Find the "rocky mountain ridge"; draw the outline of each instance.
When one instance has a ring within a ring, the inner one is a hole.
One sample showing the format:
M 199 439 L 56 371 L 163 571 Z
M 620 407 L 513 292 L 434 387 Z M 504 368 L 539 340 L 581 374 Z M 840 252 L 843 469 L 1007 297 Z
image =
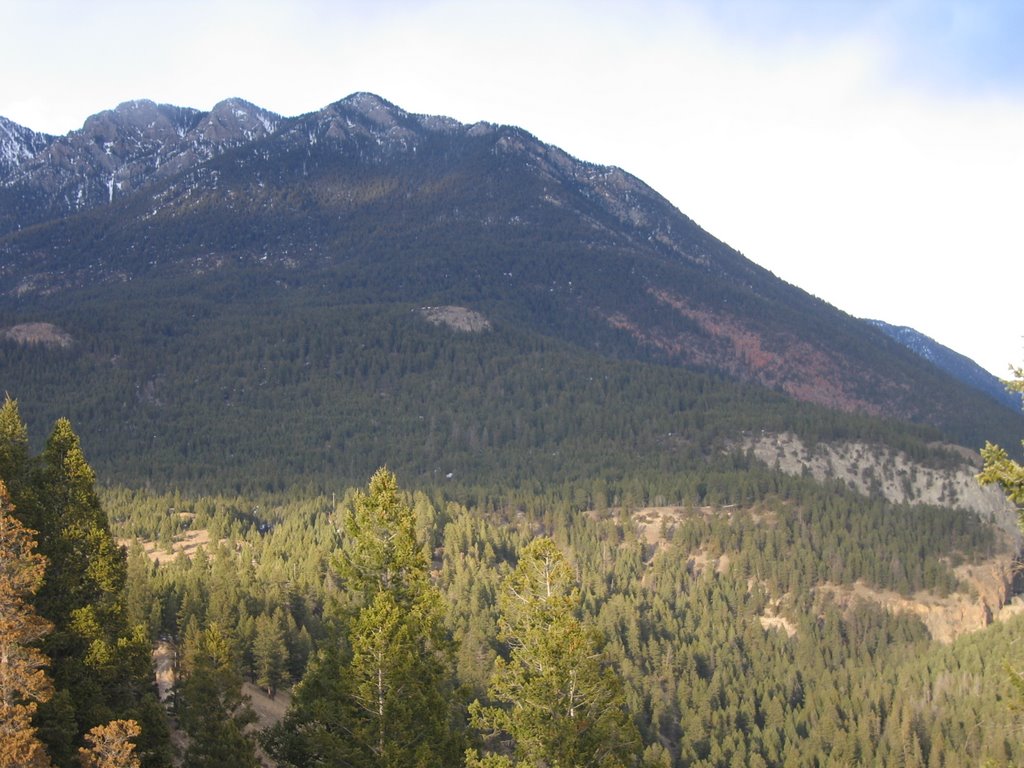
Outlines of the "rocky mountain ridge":
M 0 116 L 0 180 L 5 179 L 16 169 L 25 164 L 46 148 L 56 138 L 48 135 L 37 133 Z
M 248 143 L 273 133 L 281 119 L 276 115 L 237 98 L 220 102 L 208 113 L 145 100 L 131 101 L 89 117 L 82 128 L 63 137 L 43 137 L 7 121 L 10 149 L 3 152 L 7 161 L 0 174 L 0 187 L 25 192 L 30 198 L 44 203 L 34 217 L 22 217 L 19 226 L 83 210 L 105 203 L 193 167 L 233 147 Z
M 30 321 L 61 323 L 37 304 L 90 291 L 150 290 L 229 294 L 232 301 L 278 301 L 282 288 L 353 304 L 465 307 L 492 323 L 530 330 L 604 356 L 721 373 L 830 408 L 934 424 L 972 447 L 989 438 L 1013 445 L 1007 438 L 1024 420 L 990 402 L 976 402 L 968 390 L 885 335 L 781 280 L 706 232 L 647 185 L 619 168 L 586 163 L 516 127 L 411 114 L 373 94 L 358 93 L 309 114 L 285 118 L 238 99 L 224 100 L 208 112 L 138 100 L 98 114 L 64 137 L 43 137 L 7 123 L 8 164 L 0 176 L 0 293 L 12 304 L 7 326 Z
M 319 111 L 287 119 L 238 98 L 221 101 L 209 112 L 146 101 L 131 101 L 89 117 L 82 128 L 63 137 L 42 136 L 6 120 L 10 137 L 9 166 L 0 175 L 0 187 L 10 198 L 19 193 L 47 202 L 37 215 L 38 220 L 60 217 L 108 203 L 179 174 L 188 174 L 220 154 L 277 135 L 280 143 L 292 149 L 328 144 L 333 151 L 375 164 L 383 164 L 397 156 L 414 154 L 436 135 L 490 139 L 495 155 L 515 156 L 550 186 L 544 200 L 555 207 L 572 203 L 564 197 L 566 186 L 615 215 L 618 224 L 628 224 L 641 238 L 662 244 L 696 263 L 707 264 L 708 254 L 681 248 L 672 234 L 672 219 L 681 215 L 648 186 L 618 168 L 585 163 L 515 127 L 481 122 L 469 126 L 447 117 L 411 114 L 371 93 L 356 93 Z M 702 232 L 702 246 L 728 255 L 714 239 Z M 22 216 L 16 223 L 20 228 L 33 219 Z M 599 221 L 591 219 L 588 224 L 601 229 Z

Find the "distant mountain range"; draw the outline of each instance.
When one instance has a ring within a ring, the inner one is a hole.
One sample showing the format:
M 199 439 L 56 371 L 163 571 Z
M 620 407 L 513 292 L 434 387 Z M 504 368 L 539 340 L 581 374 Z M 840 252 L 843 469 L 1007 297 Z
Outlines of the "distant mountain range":
M 868 323 L 881 330 L 891 338 L 941 369 L 959 381 L 988 395 L 1009 408 L 1020 411 L 1021 407 L 1021 395 L 1008 392 L 1002 380 L 992 374 L 970 359 L 910 327 L 892 325 L 880 320 L 867 320 Z
M 786 283 L 706 232 L 643 182 L 622 170 L 583 162 L 516 127 L 411 114 L 375 95 L 360 92 L 316 112 L 287 118 L 234 98 L 207 112 L 137 100 L 91 117 L 81 129 L 60 137 L 43 135 L 0 118 L 0 328 L 7 329 L 1 384 L 44 417 L 61 407 L 110 437 L 111 466 L 119 450 L 138 456 L 169 440 L 183 457 L 218 443 L 203 423 L 189 423 L 188 409 L 230 404 L 254 419 L 289 418 L 339 380 L 342 392 L 394 392 L 375 378 L 374 364 L 387 379 L 409 361 L 403 342 L 440 327 L 455 335 L 436 348 L 441 358 L 470 343 L 448 324 L 434 325 L 422 307 L 454 307 L 456 316 L 474 317 L 480 369 L 490 371 L 493 388 L 478 405 L 483 413 L 509 406 L 507 369 L 526 377 L 524 348 L 572 356 L 581 370 L 629 363 L 654 376 L 706 376 L 830 410 L 932 426 L 948 439 L 977 448 L 987 437 L 1013 445 L 1024 423 L 1004 397 L 999 402 L 913 352 L 883 327 L 864 323 Z M 45 321 L 76 341 L 68 348 L 29 346 L 12 329 Z M 288 445 L 285 427 L 255 434 L 240 426 L 230 438 L 242 455 L 257 441 Z M 362 368 L 349 346 L 358 337 L 357 316 L 384 357 Z M 410 370 L 401 385 L 410 401 L 437 402 L 429 376 L 414 390 Z M 337 422 L 316 439 L 343 453 L 348 430 Z M 358 422 L 389 424 L 378 401 L 360 408 Z M 443 398 L 458 400 L 464 383 L 453 373 Z M 221 372 L 221 364 L 244 350 L 265 360 L 241 360 Z M 516 437 L 489 435 L 490 445 L 511 445 Z M 600 403 L 580 401 L 565 408 L 598 408 Z

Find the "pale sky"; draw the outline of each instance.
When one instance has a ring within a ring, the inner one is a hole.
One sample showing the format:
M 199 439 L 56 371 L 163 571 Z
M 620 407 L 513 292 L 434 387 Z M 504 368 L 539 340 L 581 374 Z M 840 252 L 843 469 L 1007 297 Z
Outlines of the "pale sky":
M 850 314 L 914 327 L 1004 377 L 1009 363 L 1024 363 L 1024 324 L 1020 307 L 1024 271 L 1024 0 L 504 0 L 244 0 L 0 0 L 0 114 L 33 130 L 61 134 L 80 127 L 88 115 L 137 97 L 205 110 L 235 95 L 287 116 L 317 110 L 356 91 L 371 91 L 410 111 L 517 125 L 581 159 L 621 167 L 649 184 L 702 226 L 755 262 Z

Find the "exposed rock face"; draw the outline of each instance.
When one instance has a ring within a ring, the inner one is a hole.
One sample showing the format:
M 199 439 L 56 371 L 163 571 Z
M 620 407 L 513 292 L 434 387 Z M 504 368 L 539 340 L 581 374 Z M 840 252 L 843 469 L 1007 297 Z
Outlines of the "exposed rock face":
M 73 342 L 72 336 L 57 326 L 50 323 L 37 322 L 15 325 L 2 331 L 2 337 L 24 345 L 36 345 L 63 348 L 69 348 Z
M 197 123 L 195 131 L 213 146 L 235 143 L 246 143 L 274 133 L 280 122 L 279 116 L 241 99 L 231 98 L 220 102 Z
M 978 468 L 967 462 L 953 469 L 937 469 L 916 464 L 906 456 L 887 448 L 858 443 L 824 444 L 808 447 L 794 434 L 754 437 L 743 447 L 752 449 L 758 459 L 791 475 L 800 475 L 806 470 L 818 481 L 833 479 L 841 480 L 854 490 L 864 495 L 879 494 L 893 503 L 926 504 L 967 509 L 994 523 L 1019 542 L 1020 538 L 1015 508 L 996 487 L 980 487 L 975 477 Z M 980 467 L 980 457 L 973 454 L 974 463 Z
M 997 525 L 1004 533 L 1007 553 L 982 563 L 961 565 L 955 569 L 956 574 L 971 590 L 943 597 L 924 592 L 908 598 L 894 592 L 871 589 L 861 583 L 851 588 L 828 586 L 818 588 L 831 593 L 842 603 L 850 604 L 859 599 L 871 600 L 894 612 L 909 612 L 919 617 L 937 641 L 950 642 L 961 634 L 978 630 L 1024 609 L 1013 601 L 1013 576 L 1017 560 L 1011 553 L 1021 550 L 1022 540 L 1015 508 L 997 488 L 980 486 L 975 478 L 980 457 L 971 453 L 962 465 L 947 470 L 923 466 L 890 449 L 861 443 L 821 444 L 809 448 L 793 434 L 762 436 L 749 441 L 744 447 L 751 449 L 758 459 L 793 476 L 808 472 L 817 480 L 841 480 L 854 490 L 865 495 L 877 494 L 894 503 L 921 504 L 960 508 L 973 512 Z
M 927 628 L 933 639 L 948 644 L 961 635 L 984 629 L 996 620 L 1004 620 L 1024 609 L 1024 605 L 1011 604 L 1014 561 L 1007 556 L 977 564 L 961 566 L 955 569 L 957 576 L 971 587 L 975 594 L 960 592 L 944 597 L 925 592 L 907 598 L 891 591 L 872 589 L 859 583 L 850 588 L 830 586 L 817 587 L 818 591 L 829 592 L 840 604 L 851 605 L 860 599 L 874 602 L 894 613 L 909 613 L 918 617 Z
M 29 161 L 45 148 L 55 137 L 35 132 L 0 116 L 0 181 L 2 181 L 18 166 Z
M 453 306 L 442 306 L 438 307 L 425 307 L 418 311 L 427 321 L 435 325 L 443 325 L 458 331 L 475 333 L 490 329 L 491 325 L 487 318 L 477 312 L 463 307 Z
M 207 112 L 144 100 L 126 102 L 87 118 L 82 128 L 62 137 L 44 137 L 5 121 L 0 126 L 0 136 L 9 136 L 1 142 L 12 146 L 0 174 L 2 186 L 21 189 L 34 198 L 33 213 L 22 212 L 21 225 L 108 203 L 152 183 L 189 169 L 229 149 L 265 137 L 276 130 L 281 117 L 239 99 L 227 99 Z

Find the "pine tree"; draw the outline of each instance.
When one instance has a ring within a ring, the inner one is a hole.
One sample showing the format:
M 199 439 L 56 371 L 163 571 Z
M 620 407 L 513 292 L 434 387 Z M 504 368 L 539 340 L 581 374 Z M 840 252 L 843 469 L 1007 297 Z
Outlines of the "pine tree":
M 196 646 L 185 649 L 190 660 L 186 676 L 180 685 L 178 698 L 180 721 L 191 740 L 184 762 L 192 768 L 215 768 L 221 766 L 231 766 L 239 768 L 256 768 L 259 764 L 255 754 L 255 744 L 245 733 L 245 727 L 256 720 L 255 715 L 241 691 L 242 679 L 235 662 L 230 641 L 214 623 L 204 631 L 189 635 L 186 642 Z
M 525 547 L 514 571 L 506 579 L 499 599 L 501 638 L 509 647 L 509 658 L 497 660 L 489 691 L 498 706 L 482 706 L 478 700 L 471 708 L 471 723 L 482 732 L 492 754 L 482 758 L 471 752 L 467 754 L 467 765 L 492 768 L 514 765 L 507 752 L 514 751 L 517 766 L 563 766 L 603 768 L 636 765 L 641 747 L 639 734 L 626 711 L 621 683 L 602 653 L 603 640 L 599 633 L 576 616 L 581 600 L 571 567 L 555 543 L 549 538 L 537 538 Z
M 428 588 L 428 561 L 416 539 L 414 514 L 399 495 L 396 476 L 385 469 L 379 469 L 371 479 L 367 493 L 359 492 L 344 516 L 344 529 L 347 546 L 335 561 L 335 566 L 347 589 L 366 605 L 380 591 L 391 591 L 399 602 L 409 602 Z
M 141 733 L 139 725 L 133 720 L 113 720 L 109 724 L 93 727 L 85 737 L 88 747 L 79 748 L 79 760 L 83 768 L 140 768 L 141 764 L 138 757 L 134 754 L 136 746 L 131 740 Z
M 275 730 L 268 739 L 268 748 L 279 758 L 295 765 L 324 763 L 396 768 L 455 765 L 459 759 L 460 741 L 453 712 L 452 649 L 444 627 L 444 608 L 440 592 L 430 583 L 427 557 L 415 534 L 415 515 L 399 494 L 395 475 L 382 468 L 371 479 L 367 493 L 358 494 L 345 518 L 346 546 L 335 563 L 350 605 L 343 619 L 344 629 L 335 646 L 321 653 L 299 686 L 283 727 Z
M 95 475 L 85 458 L 78 438 L 67 419 L 59 419 L 55 425 L 41 457 L 43 472 L 41 494 L 45 509 L 40 531 L 50 564 L 40 596 L 48 616 L 60 627 L 71 622 L 73 613 L 86 607 L 95 612 L 97 621 L 121 629 L 124 623 L 119 601 L 126 577 L 125 555 L 117 546 L 110 532 L 108 522 L 95 490 Z
M 27 427 L 21 420 L 17 402 L 7 395 L 0 409 L 0 478 L 4 479 L 12 496 L 19 497 L 28 481 L 30 470 L 29 444 Z M 19 517 L 24 521 L 27 511 L 23 500 Z M 37 523 L 29 521 L 30 528 Z
M 6 485 L 0 479 L 0 768 L 32 768 L 49 765 L 49 760 L 31 722 L 38 703 L 49 700 L 54 689 L 44 669 L 49 661 L 39 650 L 30 646 L 50 632 L 51 624 L 38 616 L 26 600 L 38 590 L 44 576 L 45 558 L 35 552 L 36 544 L 31 534 L 13 515 L 13 507 L 9 502 Z
M 253 645 L 256 684 L 267 690 L 272 698 L 284 680 L 287 651 L 283 630 L 278 619 L 266 614 L 261 614 L 256 620 L 256 633 Z

